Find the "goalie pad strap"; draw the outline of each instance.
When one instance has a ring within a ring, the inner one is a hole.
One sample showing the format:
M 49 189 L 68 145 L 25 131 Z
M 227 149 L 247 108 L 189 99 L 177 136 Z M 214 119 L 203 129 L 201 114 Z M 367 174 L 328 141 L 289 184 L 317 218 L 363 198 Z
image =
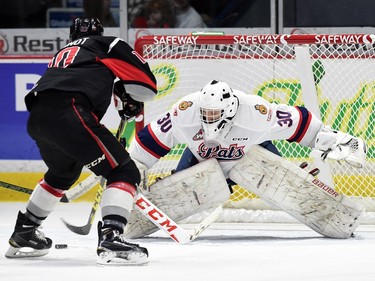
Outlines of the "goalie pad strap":
M 332 188 L 315 178 L 306 171 L 284 159 L 256 145 L 251 148 L 248 152 L 232 169 L 229 174 L 229 177 L 238 184 L 257 195 L 268 202 L 280 208 L 307 226 L 324 236 L 335 238 L 349 238 L 352 234 L 358 225 L 358 218 L 363 211 L 363 207 L 344 195 L 337 192 Z
M 224 201 L 228 200 L 230 196 L 230 192 L 220 166 L 216 159 L 209 159 L 189 168 L 175 173 L 163 179 L 156 182 L 147 189 L 149 191 L 142 190 L 145 196 L 155 205 L 172 219 L 177 222 L 202 211 L 220 206 Z M 126 238 L 139 238 L 150 234 L 158 230 L 156 226 L 146 218 L 135 208 L 132 212 L 124 233 Z

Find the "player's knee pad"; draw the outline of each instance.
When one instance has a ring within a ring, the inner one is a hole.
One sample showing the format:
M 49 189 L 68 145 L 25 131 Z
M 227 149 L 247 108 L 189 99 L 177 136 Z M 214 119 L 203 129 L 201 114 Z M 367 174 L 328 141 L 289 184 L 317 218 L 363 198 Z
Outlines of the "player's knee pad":
M 122 182 L 126 182 L 136 187 L 139 185 L 140 181 L 140 173 L 138 169 L 133 160 L 130 159 L 130 161 L 124 162 L 119 165 L 114 169 L 109 172 L 106 176 L 107 182 L 107 186 L 112 183 L 115 182 L 121 181 Z

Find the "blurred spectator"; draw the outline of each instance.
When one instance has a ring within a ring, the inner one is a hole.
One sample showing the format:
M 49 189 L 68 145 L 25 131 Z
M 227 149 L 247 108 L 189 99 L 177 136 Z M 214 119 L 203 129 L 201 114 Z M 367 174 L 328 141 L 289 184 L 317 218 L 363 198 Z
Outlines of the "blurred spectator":
M 147 21 L 144 7 L 146 2 L 149 2 L 145 0 L 128 0 L 128 12 L 129 26 L 135 28 L 147 28 Z
M 119 17 L 118 14 L 116 18 L 115 14 L 111 11 L 111 6 L 112 2 L 111 0 L 103 0 L 103 5 L 102 20 L 101 22 L 104 27 L 118 27 L 119 25 Z
M 117 27 L 119 26 L 119 22 L 118 17 L 115 17 L 112 12 L 110 8 L 111 8 L 111 0 L 83 0 L 84 15 L 85 17 L 89 17 L 98 18 L 103 26 L 106 27 Z
M 180 28 L 202 28 L 206 27 L 206 25 L 203 19 L 200 15 L 191 5 L 190 0 L 173 0 L 174 4 L 176 21 L 175 26 L 175 27 Z
M 174 26 L 174 22 L 175 22 L 174 18 L 173 11 L 171 4 L 168 0 L 151 0 L 150 2 L 146 3 L 145 7 L 145 11 L 147 22 L 147 27 L 150 28 L 170 28 Z

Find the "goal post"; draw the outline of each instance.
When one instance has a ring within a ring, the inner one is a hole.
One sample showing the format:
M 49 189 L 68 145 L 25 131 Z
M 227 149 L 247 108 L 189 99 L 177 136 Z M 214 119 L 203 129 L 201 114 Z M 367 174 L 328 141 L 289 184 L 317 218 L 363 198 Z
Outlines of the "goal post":
M 158 83 L 158 93 L 153 101 L 145 103 L 144 122 L 146 124 L 169 108 L 176 101 L 186 95 L 199 90 L 210 80 L 217 79 L 228 82 L 231 87 L 249 94 L 261 96 L 270 102 L 283 103 L 296 106 L 305 106 L 318 112 L 322 121 L 333 128 L 363 138 L 369 146 L 365 169 L 357 169 L 345 163 L 329 161 L 331 178 L 336 190 L 361 201 L 368 212 L 375 210 L 375 149 L 375 34 L 296 34 L 294 35 L 224 35 L 220 36 L 210 35 L 164 35 L 146 36 L 136 39 L 135 50 L 149 63 Z M 273 209 L 240 186 L 236 186 L 233 194 L 224 207 L 235 209 Z M 303 147 L 297 144 L 284 141 L 273 142 L 284 157 L 298 165 L 303 162 L 307 162 L 314 167 L 314 160 L 310 155 L 311 149 Z M 182 143 L 176 147 L 166 156 L 158 162 L 150 172 L 150 184 L 158 177 L 165 176 L 176 166 L 185 147 Z M 295 55 L 301 52 L 301 46 L 305 57 L 301 59 Z M 308 72 L 305 76 L 301 75 L 302 68 Z

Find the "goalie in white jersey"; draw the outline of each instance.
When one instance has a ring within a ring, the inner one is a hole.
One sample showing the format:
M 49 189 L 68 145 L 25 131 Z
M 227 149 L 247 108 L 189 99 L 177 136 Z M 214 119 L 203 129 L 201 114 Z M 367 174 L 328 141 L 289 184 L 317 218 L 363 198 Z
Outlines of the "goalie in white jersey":
M 154 120 L 138 133 L 130 148 L 131 157 L 144 165 L 149 169 L 176 144 L 185 143 L 199 162 L 213 157 L 219 161 L 225 175 L 227 175 L 230 170 L 252 145 L 259 144 L 269 140 L 286 140 L 290 142 L 297 142 L 302 145 L 322 150 L 323 156 L 337 160 L 345 160 L 351 164 L 360 167 L 364 166 L 366 148 L 363 140 L 338 131 L 334 131 L 323 125 L 320 120 L 304 107 L 292 106 L 281 104 L 270 103 L 261 97 L 247 94 L 231 88 L 225 82 L 213 80 L 206 85 L 201 91 L 185 96 L 174 104 L 171 109 Z M 358 142 L 358 149 L 354 151 L 343 149 L 343 145 L 351 141 Z
M 149 169 L 176 144 L 186 144 L 192 153 L 199 162 L 215 157 L 227 179 L 232 168 L 245 154 L 252 146 L 271 140 L 285 140 L 320 150 L 324 159 L 343 160 L 357 167 L 363 167 L 365 163 L 366 151 L 366 146 L 363 140 L 345 133 L 333 130 L 329 127 L 324 125 L 316 116 L 304 107 L 270 103 L 261 97 L 244 93 L 240 91 L 233 89 L 225 82 L 213 80 L 204 86 L 202 90 L 188 95 L 173 104 L 172 108 L 154 120 L 139 132 L 130 146 L 129 152 L 141 171 Z

